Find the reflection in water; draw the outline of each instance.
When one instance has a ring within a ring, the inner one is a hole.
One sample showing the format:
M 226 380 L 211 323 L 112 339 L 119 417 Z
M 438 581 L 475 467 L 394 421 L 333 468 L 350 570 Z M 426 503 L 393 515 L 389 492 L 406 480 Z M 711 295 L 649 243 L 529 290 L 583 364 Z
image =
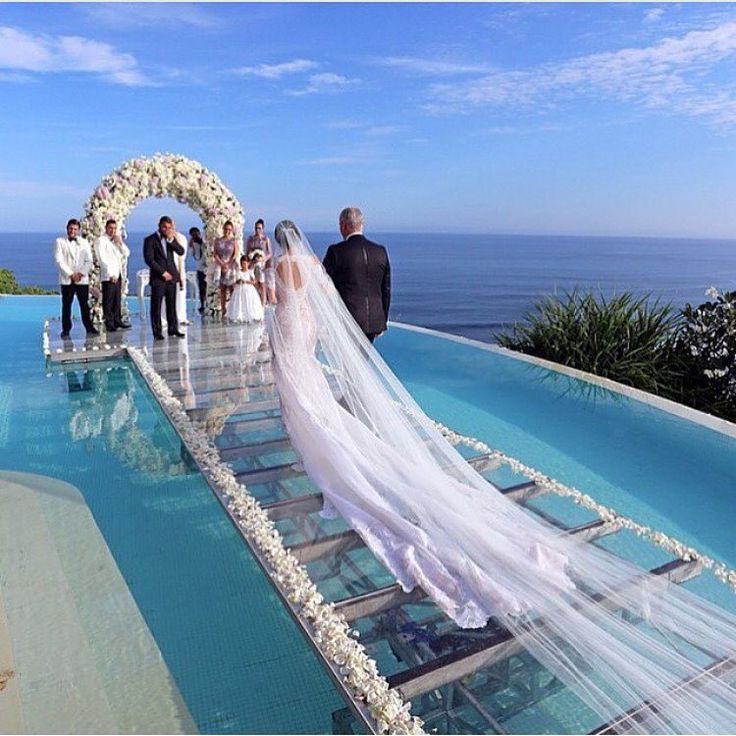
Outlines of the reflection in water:
M 541 384 L 552 384 L 558 388 L 560 399 L 569 396 L 580 398 L 594 406 L 600 402 L 605 404 L 626 402 L 626 398 L 624 395 L 600 385 L 584 380 L 577 379 L 564 373 L 531 364 L 527 364 L 526 374 L 529 381 Z
M 185 408 L 190 409 L 199 406 L 207 410 L 198 420 L 201 427 L 212 438 L 219 436 L 229 418 L 250 399 L 251 389 L 248 384 L 268 382 L 267 369 L 264 363 L 270 359 L 264 350 L 267 339 L 263 322 L 235 326 L 217 334 L 218 342 L 212 349 L 212 354 L 222 356 L 221 364 L 207 368 L 191 365 L 187 345 L 181 349 L 183 354 L 179 362 L 180 383 L 186 392 L 182 398 Z M 198 397 L 191 380 L 191 370 L 197 370 L 196 386 L 202 396 Z
M 135 392 L 143 389 L 136 385 L 130 368 L 126 366 L 113 368 L 66 371 L 66 378 L 70 410 L 69 433 L 73 441 L 83 443 L 88 453 L 101 451 L 111 453 L 125 466 L 137 471 L 150 479 L 159 480 L 163 477 L 186 475 L 196 471 L 196 465 L 183 444 L 179 442 L 178 450 L 171 446 L 170 439 L 164 433 L 157 438 L 155 428 L 149 432 L 142 425 L 141 417 L 135 401 Z

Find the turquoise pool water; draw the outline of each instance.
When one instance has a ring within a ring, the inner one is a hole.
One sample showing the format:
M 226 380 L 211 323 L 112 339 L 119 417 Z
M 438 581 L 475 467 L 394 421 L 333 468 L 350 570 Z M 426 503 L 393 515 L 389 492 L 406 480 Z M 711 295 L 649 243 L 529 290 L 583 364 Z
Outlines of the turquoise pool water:
M 58 300 L 1 298 L 0 307 L 0 429 L 0 469 L 48 475 L 68 482 L 80 489 L 200 731 L 214 733 L 330 733 L 332 713 L 345 705 L 202 478 L 198 475 L 173 430 L 132 364 L 126 361 L 112 362 L 87 370 L 45 372 L 39 332 L 44 316 L 55 311 Z
M 439 337 L 394 327 L 379 342 L 383 356 L 429 415 L 463 433 L 474 436 L 550 476 L 592 495 L 596 500 L 649 525 L 666 532 L 736 567 L 736 545 L 732 531 L 736 522 L 736 439 L 609 390 L 488 350 Z
M 40 348 L 42 319 L 58 311 L 58 298 L 0 298 L 0 341 L 13 348 L 0 354 L 0 450 L 3 468 L 52 475 L 80 487 L 199 728 L 211 732 L 330 732 L 332 713 L 343 705 L 202 480 L 192 471 L 191 462 L 131 364 L 116 362 L 91 371 L 63 371 L 45 376 Z M 730 532 L 736 517 L 731 497 L 736 476 L 736 440 L 631 399 L 560 374 L 468 344 L 396 327 L 377 343 L 388 362 L 431 416 L 587 493 L 642 522 L 663 530 L 735 566 L 736 554 Z M 648 568 L 663 563 L 672 556 L 624 532 L 599 543 Z M 550 709 L 523 711 L 506 725 L 518 733 L 568 729 L 570 702 L 559 702 L 560 724 L 550 718 Z M 549 495 L 537 503 L 572 524 L 591 520 L 592 513 Z M 726 587 L 703 576 L 686 585 L 733 609 L 734 597 Z M 399 665 L 391 651 L 371 650 L 386 675 Z M 503 486 L 514 482 L 507 469 L 490 474 Z M 391 582 L 376 562 L 375 585 Z M 272 499 L 256 486 L 250 490 L 265 503 Z M 593 717 L 571 730 L 584 730 L 597 724 Z M 312 575 L 320 573 L 319 562 L 312 564 Z

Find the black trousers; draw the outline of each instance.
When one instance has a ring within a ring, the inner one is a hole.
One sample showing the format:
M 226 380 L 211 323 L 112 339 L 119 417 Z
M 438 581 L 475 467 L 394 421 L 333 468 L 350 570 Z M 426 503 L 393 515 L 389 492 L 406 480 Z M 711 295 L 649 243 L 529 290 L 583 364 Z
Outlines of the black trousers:
M 173 334 L 179 330 L 176 308 L 176 296 L 177 282 L 173 280 L 168 282 L 158 279 L 150 280 L 151 292 L 151 321 L 154 336 L 158 335 L 162 335 L 161 312 L 161 302 L 165 298 L 166 308 L 166 317 L 168 324 L 168 333 Z
M 108 330 L 116 328 L 122 324 L 121 301 L 121 279 L 117 279 L 116 282 L 106 281 L 102 281 L 103 311 L 105 325 Z
M 200 306 L 203 310 L 205 306 L 206 297 L 207 293 L 207 286 L 206 273 L 202 271 L 197 270 L 197 276 Z
M 71 315 L 74 296 L 76 295 L 79 304 L 82 322 L 87 332 L 95 329 L 91 321 L 89 303 L 89 285 L 73 284 L 66 285 L 60 285 L 62 301 L 62 333 L 69 333 L 72 328 L 72 320 Z

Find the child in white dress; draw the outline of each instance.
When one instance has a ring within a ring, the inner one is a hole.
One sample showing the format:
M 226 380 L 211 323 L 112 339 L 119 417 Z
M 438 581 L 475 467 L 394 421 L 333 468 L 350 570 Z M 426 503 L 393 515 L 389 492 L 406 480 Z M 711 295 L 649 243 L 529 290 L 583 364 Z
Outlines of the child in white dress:
M 253 267 L 245 255 L 240 258 L 240 266 L 236 274 L 236 279 L 232 295 L 227 305 L 227 318 L 232 322 L 244 323 L 262 321 L 264 316 L 264 309 L 254 280 Z

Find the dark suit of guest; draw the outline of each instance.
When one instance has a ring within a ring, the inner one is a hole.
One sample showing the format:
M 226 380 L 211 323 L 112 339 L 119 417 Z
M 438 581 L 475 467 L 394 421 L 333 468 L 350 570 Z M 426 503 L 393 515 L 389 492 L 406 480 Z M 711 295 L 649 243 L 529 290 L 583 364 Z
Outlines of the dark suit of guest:
M 162 336 L 161 311 L 161 301 L 165 298 L 166 306 L 166 317 L 168 324 L 168 332 L 171 336 L 178 332 L 178 321 L 176 309 L 176 291 L 179 280 L 179 273 L 175 263 L 174 254 L 183 255 L 185 251 L 183 246 L 174 239 L 168 243 L 160 233 L 156 232 L 145 238 L 143 251 L 144 259 L 150 270 L 151 299 L 150 303 L 151 321 L 154 336 Z M 173 277 L 168 283 L 163 277 L 164 272 L 168 272 Z
M 350 313 L 371 342 L 386 328 L 390 303 L 390 263 L 384 246 L 371 242 L 362 235 L 355 233 L 342 242 L 329 246 L 323 261 L 324 266 Z

